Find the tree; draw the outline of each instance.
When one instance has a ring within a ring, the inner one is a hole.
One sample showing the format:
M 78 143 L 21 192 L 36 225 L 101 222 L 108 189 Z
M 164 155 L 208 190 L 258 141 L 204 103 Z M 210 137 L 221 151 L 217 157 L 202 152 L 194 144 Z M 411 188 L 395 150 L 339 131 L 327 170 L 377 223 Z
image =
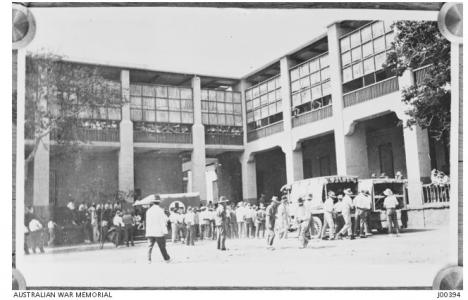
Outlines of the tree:
M 410 106 L 407 112 L 409 117 L 406 126 L 418 125 L 428 130 L 432 138 L 444 141 L 448 144 L 450 132 L 450 42 L 443 37 L 439 30 L 436 22 L 426 21 L 398 21 L 392 25 L 395 32 L 394 46 L 387 59 L 387 65 L 395 67 L 399 76 L 407 69 L 415 69 L 426 65 L 430 65 L 422 83 L 404 89 L 402 101 Z
M 121 107 L 120 94 L 120 89 L 113 88 L 111 82 L 103 77 L 102 70 L 94 66 L 73 63 L 65 61 L 62 57 L 51 54 L 28 54 L 26 61 L 26 86 L 25 131 L 27 137 L 33 140 L 32 150 L 27 154 L 25 162 L 25 180 L 28 173 L 28 164 L 32 161 L 39 147 L 49 147 L 44 141 L 46 136 L 50 136 L 54 144 L 54 155 L 61 157 L 76 155 L 81 149 L 80 145 L 87 142 L 86 137 L 80 134 L 79 130 L 90 113 L 111 102 Z

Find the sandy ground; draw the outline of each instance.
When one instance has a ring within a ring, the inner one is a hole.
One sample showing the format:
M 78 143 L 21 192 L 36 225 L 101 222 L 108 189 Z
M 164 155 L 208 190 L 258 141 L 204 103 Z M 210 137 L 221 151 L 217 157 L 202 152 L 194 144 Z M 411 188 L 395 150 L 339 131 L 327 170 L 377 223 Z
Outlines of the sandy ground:
M 116 249 L 109 244 L 105 249 L 56 253 L 50 253 L 18 257 L 17 268 L 25 275 L 28 286 L 105 287 L 311 287 L 376 287 L 387 286 L 410 287 L 431 287 L 435 274 L 446 264 L 449 251 L 448 227 L 435 229 L 408 230 L 399 237 L 391 237 L 384 234 L 376 234 L 366 239 L 327 241 L 312 240 L 307 249 L 298 249 L 298 242 L 294 233 L 287 239 L 275 241 L 276 251 L 266 250 L 265 240 L 252 239 L 227 240 L 228 251 L 223 252 L 216 250 L 216 241 L 201 241 L 190 247 L 184 245 L 168 243 L 167 248 L 174 262 L 167 264 L 163 262 L 159 250 L 156 246 L 153 252 L 153 264 L 148 264 L 146 260 L 147 247 L 146 243 L 140 243 L 133 247 L 120 247 Z

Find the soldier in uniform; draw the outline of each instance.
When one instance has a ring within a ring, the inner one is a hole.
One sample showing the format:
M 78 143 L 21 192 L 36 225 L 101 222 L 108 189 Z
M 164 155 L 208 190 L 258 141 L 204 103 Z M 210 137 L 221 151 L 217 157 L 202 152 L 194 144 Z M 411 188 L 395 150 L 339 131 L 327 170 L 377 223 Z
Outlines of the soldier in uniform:
M 226 249 L 225 245 L 226 235 L 226 229 L 227 223 L 226 225 L 227 220 L 226 215 L 226 203 L 229 201 L 223 196 L 221 196 L 219 201 L 218 204 L 215 215 L 215 223 L 217 230 L 217 249 L 223 251 L 227 250 Z
M 308 232 L 310 221 L 310 219 L 311 215 L 310 215 L 308 210 L 304 205 L 304 200 L 301 196 L 297 201 L 298 201 L 298 206 L 295 215 L 296 222 L 298 223 L 299 236 L 300 246 L 301 249 L 306 248 L 307 245 L 309 240 L 308 236 Z
M 276 196 L 273 196 L 270 205 L 267 207 L 266 212 L 266 219 L 267 241 L 267 249 L 274 250 L 273 244 L 275 235 L 275 226 L 277 210 L 279 204 L 281 203 Z

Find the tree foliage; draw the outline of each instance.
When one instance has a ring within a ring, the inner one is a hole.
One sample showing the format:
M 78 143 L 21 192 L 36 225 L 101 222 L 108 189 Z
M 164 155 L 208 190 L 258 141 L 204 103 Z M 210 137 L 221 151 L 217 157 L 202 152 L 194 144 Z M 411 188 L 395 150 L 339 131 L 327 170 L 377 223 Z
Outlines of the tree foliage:
M 393 24 L 393 28 L 395 32 L 395 37 L 393 50 L 389 54 L 387 61 L 387 65 L 394 65 L 399 76 L 407 69 L 416 69 L 427 65 L 431 65 L 426 70 L 426 75 L 423 80 L 419 85 L 415 84 L 404 89 L 402 101 L 409 105 L 407 113 L 409 117 L 406 125 L 411 126 L 416 124 L 429 130 L 431 136 L 437 140 L 443 139 L 447 141 L 450 134 L 450 42 L 443 37 L 439 30 L 436 22 L 426 21 L 399 21 Z

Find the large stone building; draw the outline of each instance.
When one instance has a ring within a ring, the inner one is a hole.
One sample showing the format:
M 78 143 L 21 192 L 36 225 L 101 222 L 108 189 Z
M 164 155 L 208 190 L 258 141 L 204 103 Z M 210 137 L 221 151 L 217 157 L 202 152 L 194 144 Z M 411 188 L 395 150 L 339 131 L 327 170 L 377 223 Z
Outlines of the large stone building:
M 90 198 L 89 190 L 98 183 L 103 197 L 110 197 L 117 191 L 134 191 L 143 196 L 153 193 L 199 192 L 202 200 L 216 200 L 218 195 L 225 195 L 235 201 L 255 201 L 262 193 L 268 198 L 278 193 L 281 185 L 305 178 L 337 174 L 367 178 L 384 173 L 391 178 L 399 171 L 408 179 L 409 208 L 415 211 L 423 210 L 423 183 L 429 182 L 431 168 L 447 171 L 449 165 L 447 148 L 429 137 L 428 132 L 419 128 L 407 128 L 401 125 L 407 116 L 401 98 L 402 89 L 419 81 L 424 75 L 424 68 L 406 72 L 399 78 L 383 67 L 393 36 L 390 26 L 383 22 L 344 21 L 329 25 L 325 32 L 308 43 L 242 78 L 223 78 L 198 74 L 185 74 L 152 70 L 143 67 L 96 64 L 105 74 L 118 95 L 114 102 L 103 106 L 99 111 L 86 117 L 91 125 L 82 127 L 82 135 L 92 143 L 85 144 L 80 163 L 58 161 L 54 156 L 53 136 L 45 139 L 53 147 L 40 147 L 28 171 L 25 194 L 26 204 L 38 207 L 63 206 L 71 199 L 78 201 L 97 201 Z M 26 136 L 26 152 L 31 149 L 31 136 Z M 124 99 L 124 105 L 117 104 Z

